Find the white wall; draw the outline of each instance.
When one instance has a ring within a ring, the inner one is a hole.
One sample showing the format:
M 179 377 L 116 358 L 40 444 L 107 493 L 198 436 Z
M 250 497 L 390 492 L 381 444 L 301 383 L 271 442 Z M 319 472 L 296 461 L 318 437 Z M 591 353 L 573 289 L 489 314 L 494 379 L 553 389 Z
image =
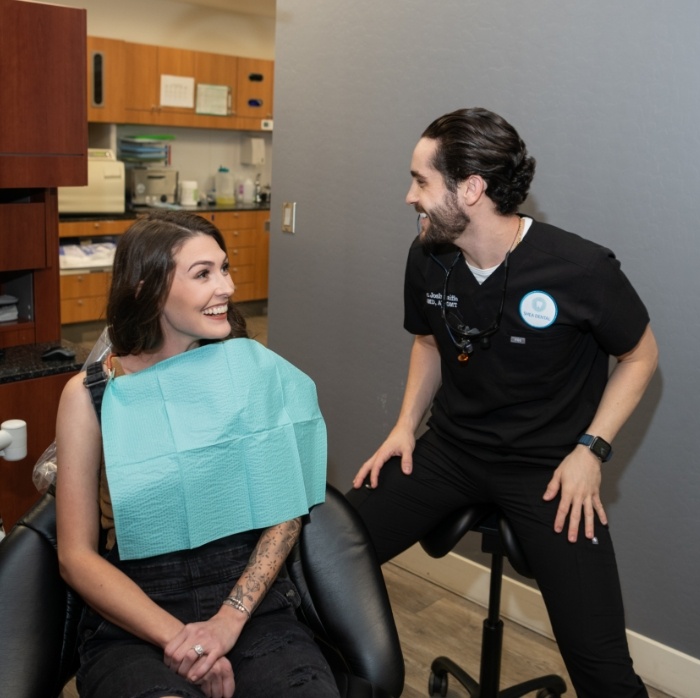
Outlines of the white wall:
M 56 4 L 87 9 L 87 30 L 89 35 L 180 48 L 266 59 L 275 59 L 275 20 L 271 18 L 239 14 L 172 0 L 61 0 Z

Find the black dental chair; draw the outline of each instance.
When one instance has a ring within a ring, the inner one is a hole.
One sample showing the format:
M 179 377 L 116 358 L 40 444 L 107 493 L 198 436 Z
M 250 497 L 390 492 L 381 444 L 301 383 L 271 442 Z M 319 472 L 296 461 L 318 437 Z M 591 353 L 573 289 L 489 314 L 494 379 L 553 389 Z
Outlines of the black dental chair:
M 325 503 L 314 507 L 304 522 L 300 539 L 288 562 L 288 570 L 302 597 L 301 617 L 313 630 L 330 663 L 343 698 L 397 698 L 403 690 L 404 664 L 398 637 L 381 571 L 361 521 L 339 492 L 329 485 Z M 16 525 L 0 545 L 0 694 L 15 698 L 56 698 L 77 670 L 77 627 L 83 603 L 63 582 L 59 575 L 56 548 L 55 501 L 53 492 L 47 492 Z
M 533 577 L 521 548 L 507 520 L 494 505 L 480 504 L 455 511 L 445 519 L 421 541 L 421 545 L 430 556 L 437 558 L 446 555 L 468 531 L 474 530 L 482 534 L 482 551 L 491 554 L 490 590 L 487 616 L 483 624 L 479 682 L 452 660 L 443 656 L 437 658 L 432 662 L 429 683 L 429 696 L 447 696 L 448 675 L 452 675 L 468 692 L 471 698 L 519 698 L 537 690 L 537 698 L 557 698 L 566 692 L 566 685 L 562 678 L 556 675 L 549 675 L 531 679 L 500 691 L 500 678 L 503 632 L 503 622 L 500 617 L 500 603 L 502 583 L 503 564 L 505 557 L 518 574 L 529 578 Z

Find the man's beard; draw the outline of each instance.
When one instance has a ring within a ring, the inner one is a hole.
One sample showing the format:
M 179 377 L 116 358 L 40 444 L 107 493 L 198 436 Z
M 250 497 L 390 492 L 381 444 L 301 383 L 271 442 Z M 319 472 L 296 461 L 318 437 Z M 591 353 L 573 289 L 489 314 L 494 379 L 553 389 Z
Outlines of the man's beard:
M 445 198 L 444 203 L 434 206 L 428 215 L 428 227 L 420 233 L 420 241 L 424 244 L 452 243 L 463 233 L 470 222 L 469 216 L 460 209 L 457 202 L 457 193 L 449 192 Z

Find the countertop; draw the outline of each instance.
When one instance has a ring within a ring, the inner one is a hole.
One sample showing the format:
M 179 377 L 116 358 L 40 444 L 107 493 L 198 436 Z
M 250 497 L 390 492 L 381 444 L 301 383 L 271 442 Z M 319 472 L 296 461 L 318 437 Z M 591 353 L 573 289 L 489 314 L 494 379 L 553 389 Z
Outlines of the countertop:
M 56 342 L 32 344 L 0 349 L 0 384 L 49 376 L 57 374 L 79 371 L 82 367 L 89 355 L 89 350 L 66 340 Z M 60 345 L 75 352 L 75 358 L 62 360 L 44 361 L 40 356 L 49 349 Z
M 146 206 L 133 208 L 122 213 L 59 214 L 59 222 L 80 222 L 106 220 L 132 220 L 143 214 L 158 210 L 183 210 L 198 213 L 209 212 L 213 213 L 217 212 L 236 211 L 270 211 L 270 206 L 269 202 L 264 204 L 241 204 L 223 205 L 199 205 L 195 208 L 188 208 L 175 206 L 171 207 L 150 207 Z

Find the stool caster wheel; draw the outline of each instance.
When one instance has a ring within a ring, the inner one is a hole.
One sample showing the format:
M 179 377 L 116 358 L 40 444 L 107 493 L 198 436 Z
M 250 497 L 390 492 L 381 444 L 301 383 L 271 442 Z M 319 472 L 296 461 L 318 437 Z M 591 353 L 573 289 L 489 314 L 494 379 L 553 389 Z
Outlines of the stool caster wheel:
M 562 693 L 552 691 L 548 689 L 542 689 L 536 694 L 536 698 L 561 698 Z
M 448 677 L 447 673 L 437 674 L 435 672 L 431 672 L 429 680 L 428 692 L 430 696 L 440 696 L 443 698 L 447 695 L 448 685 Z

